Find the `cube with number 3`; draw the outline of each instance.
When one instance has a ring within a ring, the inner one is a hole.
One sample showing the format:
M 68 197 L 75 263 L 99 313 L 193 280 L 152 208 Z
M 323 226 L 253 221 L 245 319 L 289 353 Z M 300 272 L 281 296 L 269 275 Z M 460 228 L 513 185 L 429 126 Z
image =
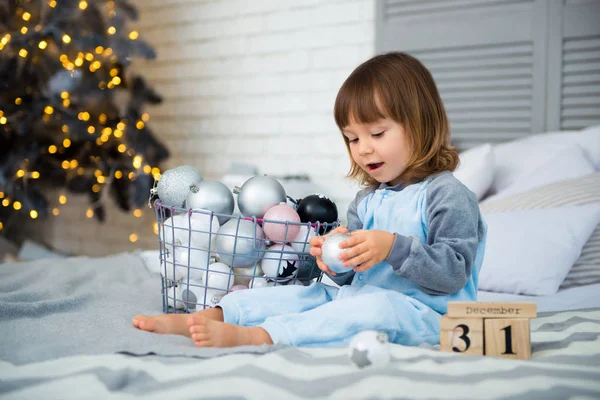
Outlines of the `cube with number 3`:
M 483 318 L 452 318 L 445 315 L 441 317 L 440 326 L 440 350 L 445 351 L 465 354 L 480 355 L 484 355 L 484 323 Z

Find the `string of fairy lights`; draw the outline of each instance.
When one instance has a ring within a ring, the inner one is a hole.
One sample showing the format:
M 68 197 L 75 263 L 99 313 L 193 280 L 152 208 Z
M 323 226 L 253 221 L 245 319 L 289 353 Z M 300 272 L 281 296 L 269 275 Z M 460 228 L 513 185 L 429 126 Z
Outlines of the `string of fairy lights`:
M 7 51 L 15 51 L 21 59 L 36 63 L 40 60 L 36 52 L 56 52 L 63 70 L 74 72 L 86 69 L 91 73 L 104 69 L 108 70 L 108 77 L 98 81 L 98 90 L 112 90 L 122 85 L 124 80 L 123 71 L 117 64 L 118 59 L 111 47 L 96 46 L 94 51 L 83 52 L 65 51 L 74 40 L 69 34 L 64 32 L 58 45 L 49 38 L 43 38 L 37 42 L 37 49 L 11 48 L 11 42 L 15 40 L 16 35 L 26 35 L 32 31 L 39 32 L 43 26 L 36 22 L 26 6 L 29 0 L 25 0 L 22 7 L 16 8 L 16 15 L 23 24 L 17 32 L 9 32 L 0 37 L 0 56 Z M 91 192 L 99 194 L 98 200 L 90 205 L 85 212 L 86 218 L 94 218 L 94 204 L 104 202 L 106 190 L 114 180 L 128 180 L 132 182 L 142 175 L 151 176 L 155 181 L 161 178 L 161 168 L 152 165 L 132 147 L 128 147 L 125 138 L 126 134 L 132 130 L 142 131 L 151 117 L 145 111 L 138 120 L 129 121 L 125 118 L 120 120 L 116 125 L 112 124 L 106 113 L 95 114 L 90 111 L 81 110 L 77 115 L 78 120 L 87 125 L 87 134 L 96 137 L 95 141 L 89 141 L 99 147 L 111 144 L 123 156 L 127 156 L 130 164 L 121 168 L 112 168 L 108 171 L 97 168 L 93 171 L 95 181 L 91 188 Z M 59 104 L 48 104 L 43 109 L 42 122 L 50 124 L 61 124 L 62 114 L 72 106 L 72 94 L 67 90 L 62 90 L 60 94 Z M 67 174 L 67 180 L 92 172 L 89 165 L 82 165 L 82 160 L 76 155 L 69 159 L 53 158 Z M 65 123 L 61 127 L 63 138 L 41 150 L 48 155 L 64 155 L 73 144 L 69 125 Z M 22 184 L 25 188 L 30 180 L 40 180 L 45 172 L 30 168 L 29 161 L 26 157 L 22 164 L 13 176 L 13 180 L 22 180 Z M 66 191 L 59 190 L 57 198 L 49 203 L 54 203 L 49 214 L 56 216 L 61 215 L 61 207 L 67 206 L 68 198 Z M 12 207 L 16 213 L 24 208 L 22 202 L 7 195 L 0 189 L 0 198 L 2 207 Z M 0 127 L 11 123 L 11 116 L 0 108 Z M 109 20 L 116 15 L 115 1 L 106 1 Z M 130 41 L 136 41 L 139 37 L 138 31 L 132 30 L 125 34 Z M 143 209 L 139 207 L 132 210 L 132 215 L 137 218 L 142 218 L 144 214 Z M 40 216 L 38 209 L 30 209 L 28 217 L 35 220 Z M 117 27 L 110 24 L 106 30 L 107 35 L 117 35 Z M 14 98 L 14 105 L 26 107 L 23 96 Z M 78 4 L 79 10 L 84 11 L 89 7 L 88 1 L 82 0 Z M 42 0 L 51 8 L 57 7 L 59 0 Z M 137 231 L 129 234 L 129 241 L 133 243 L 139 239 Z M 153 232 L 158 235 L 158 225 L 154 221 Z M 30 87 L 25 89 L 25 95 L 32 95 Z M 4 223 L 0 220 L 0 231 L 5 227 Z M 101 159 L 94 160 L 98 165 Z

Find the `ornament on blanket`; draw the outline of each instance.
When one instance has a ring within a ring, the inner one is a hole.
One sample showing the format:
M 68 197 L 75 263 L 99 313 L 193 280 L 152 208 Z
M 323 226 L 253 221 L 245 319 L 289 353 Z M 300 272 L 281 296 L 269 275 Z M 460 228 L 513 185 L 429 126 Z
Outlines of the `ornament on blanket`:
M 268 280 L 276 280 L 279 282 L 286 282 L 292 280 L 297 274 L 300 263 L 299 256 L 290 246 L 278 244 L 269 247 L 265 253 L 261 262 L 261 267 L 264 272 L 265 276 Z
M 309 222 L 314 223 L 318 222 L 323 223 L 335 223 L 338 218 L 338 212 L 336 204 L 332 200 L 321 194 L 312 194 L 300 200 L 297 207 L 297 211 L 302 222 Z M 323 234 L 331 230 L 332 226 L 328 226 L 319 228 L 319 233 Z
M 220 228 L 216 237 L 216 250 L 219 255 L 220 261 L 234 268 L 249 267 L 254 266 L 255 262 L 260 258 L 265 247 L 264 233 L 261 227 L 255 221 L 240 219 L 230 219 Z
M 268 209 L 264 215 L 263 228 L 265 234 L 267 238 L 274 242 L 289 242 L 296 238 L 300 230 L 300 218 L 297 212 L 290 206 L 283 202 Z M 275 222 L 268 222 L 270 221 L 277 221 Z
M 235 203 L 233 195 L 227 186 L 220 182 L 204 180 L 190 186 L 190 191 L 185 201 L 185 208 L 192 209 L 199 209 L 208 210 L 218 214 L 226 214 L 217 216 L 220 225 L 224 224 L 231 217 L 227 216 L 233 214 Z
M 190 186 L 197 183 L 201 182 L 203 178 L 198 170 L 190 166 L 184 165 L 165 171 L 156 185 L 156 188 L 151 189 L 151 195 L 157 194 L 163 205 L 171 207 L 182 207 L 190 191 Z
M 323 261 L 331 270 L 337 274 L 343 274 L 352 271 L 353 266 L 345 267 L 343 266 L 343 262 L 338 258 L 341 253 L 346 250 L 339 247 L 340 243 L 350 238 L 352 236 L 347 233 L 334 233 L 326 238 L 322 246 L 322 253 L 321 257 Z
M 371 367 L 382 367 L 389 363 L 391 356 L 389 346 L 388 335 L 384 332 L 379 332 L 372 330 L 368 330 L 359 333 L 354 336 L 349 344 L 348 355 L 351 362 L 360 368 Z
M 238 206 L 242 214 L 246 217 L 251 217 L 262 218 L 268 209 L 278 204 L 287 200 L 285 189 L 276 179 L 266 176 L 254 176 L 246 181 L 241 187 L 235 187 L 233 192 L 237 194 Z

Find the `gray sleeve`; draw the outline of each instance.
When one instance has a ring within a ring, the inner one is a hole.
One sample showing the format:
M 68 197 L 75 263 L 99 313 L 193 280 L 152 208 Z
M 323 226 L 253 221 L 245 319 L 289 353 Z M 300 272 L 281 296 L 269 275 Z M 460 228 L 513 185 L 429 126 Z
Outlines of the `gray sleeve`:
M 358 210 L 357 212 L 358 205 L 371 190 L 365 189 L 358 192 L 354 200 L 350 204 L 347 211 L 347 228 L 350 232 L 364 228 L 363 225 L 358 216 Z M 335 276 L 328 275 L 335 283 L 341 286 L 347 284 L 351 283 L 355 273 L 351 268 L 350 271 L 343 274 L 339 274 Z
M 427 207 L 428 233 L 426 243 L 422 243 L 415 237 L 408 237 L 397 234 L 391 251 L 386 260 L 399 275 L 421 286 L 425 292 L 432 294 L 452 294 L 462 289 L 469 280 L 479 241 L 483 237 L 485 228 L 480 216 L 478 204 L 474 194 L 455 179 L 452 175 L 448 174 L 433 181 L 427 190 Z

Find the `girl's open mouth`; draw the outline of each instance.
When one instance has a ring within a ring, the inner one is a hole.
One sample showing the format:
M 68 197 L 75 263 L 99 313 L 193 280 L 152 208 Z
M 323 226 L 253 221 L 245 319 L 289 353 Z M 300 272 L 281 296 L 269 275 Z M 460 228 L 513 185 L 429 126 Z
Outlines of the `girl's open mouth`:
M 367 164 L 367 166 L 370 174 L 371 173 L 378 171 L 384 163 L 382 162 L 378 162 L 380 163 L 371 163 Z

